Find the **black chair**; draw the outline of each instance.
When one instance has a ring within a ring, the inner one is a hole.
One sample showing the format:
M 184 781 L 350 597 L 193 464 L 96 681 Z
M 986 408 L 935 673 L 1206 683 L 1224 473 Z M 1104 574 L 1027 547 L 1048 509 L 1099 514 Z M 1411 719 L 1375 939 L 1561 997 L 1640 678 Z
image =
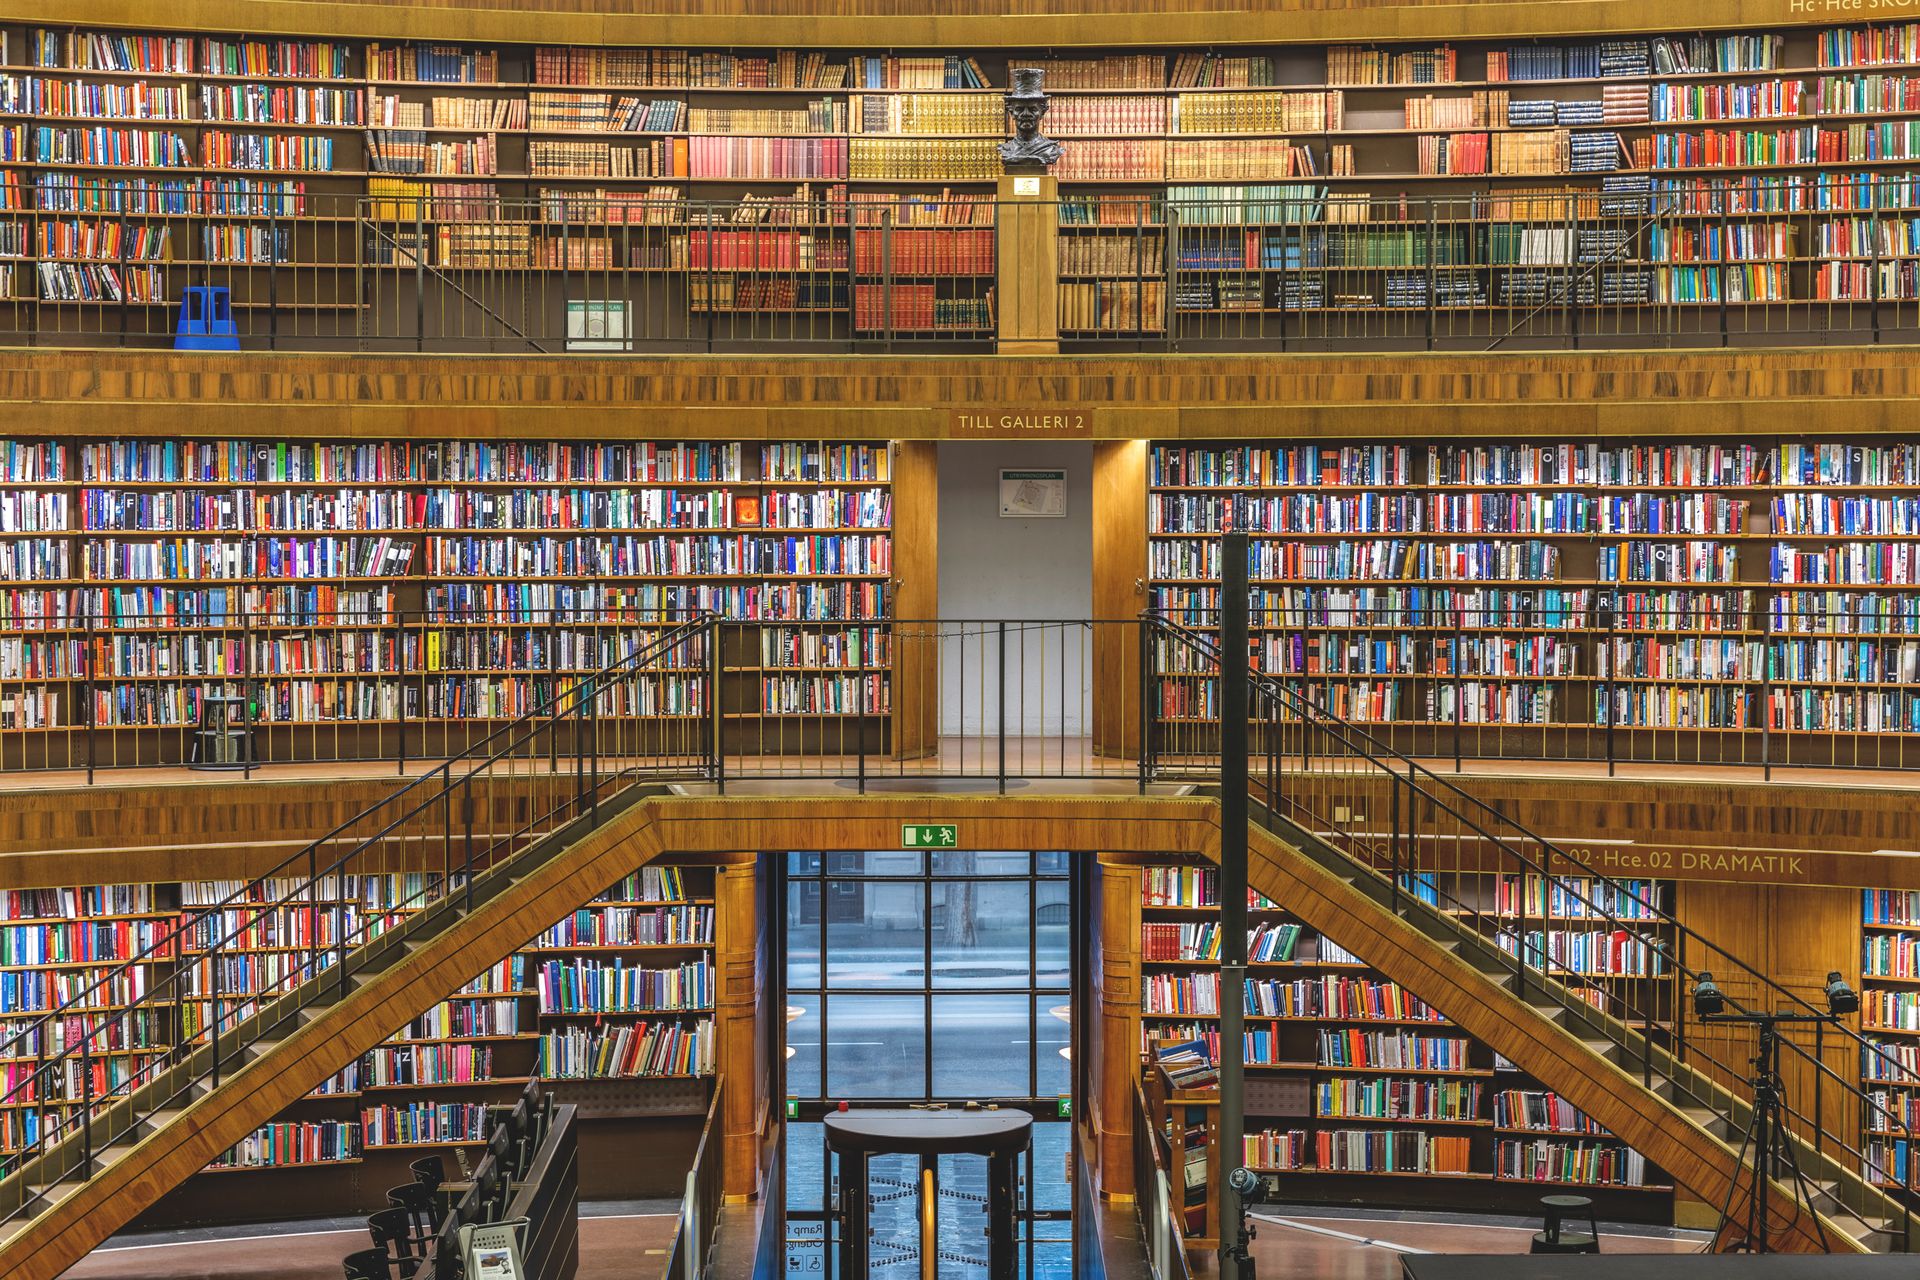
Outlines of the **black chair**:
M 400 1265 L 403 1274 L 409 1274 L 426 1260 L 424 1252 L 417 1250 L 413 1244 L 410 1215 L 406 1209 L 397 1207 L 378 1211 L 367 1218 L 369 1233 L 376 1250 L 384 1252 L 391 1261 Z
M 429 1156 L 411 1163 L 409 1167 L 416 1182 L 428 1188 L 429 1191 L 436 1191 L 445 1181 L 445 1171 L 443 1159 L 439 1156 Z
M 421 1258 L 427 1256 L 436 1225 L 436 1197 L 432 1189 L 417 1181 L 390 1189 L 387 1193 L 389 1205 L 404 1212 L 407 1218 L 410 1251 Z
M 1569 1195 L 1554 1195 L 1541 1198 L 1545 1219 L 1545 1231 L 1533 1235 L 1530 1252 L 1534 1254 L 1596 1254 L 1600 1252 L 1597 1219 L 1591 1198 Z M 1583 1216 L 1587 1219 L 1588 1232 L 1563 1232 L 1563 1219 Z
M 345 1280 L 396 1280 L 393 1269 L 393 1259 L 382 1249 L 370 1249 L 348 1255 L 343 1261 Z

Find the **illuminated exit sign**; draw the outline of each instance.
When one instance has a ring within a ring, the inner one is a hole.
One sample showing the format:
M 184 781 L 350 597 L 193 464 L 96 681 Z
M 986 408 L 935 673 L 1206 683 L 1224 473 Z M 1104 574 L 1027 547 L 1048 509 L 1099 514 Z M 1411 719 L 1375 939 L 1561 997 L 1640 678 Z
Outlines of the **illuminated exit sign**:
M 902 826 L 901 848 L 906 849 L 943 848 L 957 848 L 957 824 L 906 824 Z

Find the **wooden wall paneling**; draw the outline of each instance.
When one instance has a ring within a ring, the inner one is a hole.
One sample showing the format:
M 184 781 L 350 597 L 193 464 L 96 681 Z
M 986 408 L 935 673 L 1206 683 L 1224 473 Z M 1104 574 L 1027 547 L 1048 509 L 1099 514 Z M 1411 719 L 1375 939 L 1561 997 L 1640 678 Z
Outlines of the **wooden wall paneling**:
M 1093 688 L 1107 692 L 1125 691 L 1125 697 L 1104 696 L 1093 699 L 1093 750 L 1100 756 L 1135 758 L 1140 748 L 1140 647 L 1137 629 L 1114 624 L 1119 620 L 1136 618 L 1147 605 L 1144 584 L 1147 573 L 1147 458 L 1149 445 L 1144 441 L 1101 441 L 1093 445 L 1093 616 L 1107 625 L 1098 626 L 1094 641 Z
M 725 1195 L 743 1199 L 758 1193 L 760 1129 L 767 1098 L 764 1085 L 771 1046 L 763 1042 L 759 1013 L 765 990 L 765 921 L 761 918 L 757 855 L 742 853 L 715 873 L 715 919 L 716 1061 L 728 1082 L 722 1107 Z
M 1134 1196 L 1133 1133 L 1133 1095 L 1140 1074 L 1141 1004 L 1139 955 L 1143 876 L 1142 867 L 1101 854 L 1095 861 L 1093 971 L 1094 1037 L 1088 1051 L 1094 1055 L 1095 1083 L 1091 1100 L 1097 1185 L 1108 1198 Z
M 1837 969 L 1856 991 L 1860 989 L 1861 955 L 1860 895 L 1856 889 L 1755 884 L 1681 884 L 1677 900 L 1679 920 L 1702 939 L 1723 948 L 1817 1008 L 1824 1008 L 1826 974 Z M 1814 1033 L 1811 1028 L 1788 1028 L 1788 1040 L 1806 1051 L 1808 1058 L 1785 1050 L 1781 1068 L 1789 1105 L 1810 1123 L 1800 1126 L 1809 1138 L 1836 1140 L 1859 1150 L 1863 1119 L 1851 1097 L 1825 1085 L 1811 1057 L 1819 1049 L 1818 1060 L 1842 1080 L 1857 1081 L 1861 1066 L 1848 1040 Z M 1749 1076 L 1757 1038 L 1751 1026 L 1703 1023 L 1691 1015 L 1691 991 L 1684 991 L 1688 1058 L 1697 1068 L 1727 1084 Z M 1690 971 L 1709 970 L 1727 995 L 1752 1010 L 1772 1007 L 1754 976 L 1718 964 L 1705 947 L 1689 938 L 1683 960 Z
M 1058 182 L 1052 175 L 1004 175 L 999 179 L 996 242 L 997 284 L 994 301 L 999 333 L 998 351 L 1002 354 L 1033 355 L 1057 354 L 1059 346 L 1059 317 Z
M 1672 1104 L 1638 1085 L 1638 1076 L 1594 1052 L 1544 1010 L 1517 999 L 1496 977 L 1480 972 L 1455 952 L 1437 947 L 1412 924 L 1375 903 L 1349 881 L 1256 828 L 1249 845 L 1249 884 L 1428 1003 L 1446 1010 L 1468 1035 L 1485 1043 L 1608 1128 L 1703 1201 L 1718 1204 L 1739 1167 L 1734 1150 L 1719 1143 Z M 1776 1240 L 1782 1252 L 1810 1252 L 1817 1243 L 1806 1214 L 1796 1212 Z M 1845 1250 L 1850 1241 L 1840 1240 L 1833 1247 Z
M 900 758 L 920 758 L 937 752 L 940 717 L 939 647 L 930 627 L 910 625 L 936 622 L 939 617 L 938 568 L 938 481 L 937 444 L 926 441 L 904 441 L 894 444 L 893 616 L 911 624 L 894 630 L 892 687 L 895 754 Z
M 1898 852 L 1912 846 L 1913 791 L 1901 788 L 1799 784 L 1778 772 L 1773 784 L 1635 779 L 1551 778 L 1468 773 L 1449 780 L 1609 874 L 1676 879 L 1920 889 L 1920 858 Z M 0 889 L 139 880 L 252 879 L 389 792 L 392 783 L 381 779 L 114 785 L 109 776 L 97 786 L 33 790 L 0 791 Z M 896 724 L 920 689 L 930 732 L 938 684 L 928 675 L 902 678 L 896 693 Z M 1382 807 L 1368 780 L 1355 777 L 1341 784 Z M 418 869 L 428 864 L 429 850 L 417 856 L 390 869 Z
M 910 5 L 887 0 L 649 0 L 616 8 L 603 0 L 436 0 L 404 5 L 353 0 L 176 0 L 164 13 L 167 27 L 248 33 L 528 43 L 886 48 L 1016 45 L 1054 47 L 1164 45 L 1171 39 L 1206 44 L 1544 37 L 1599 32 L 1664 31 L 1701 25 L 1778 27 L 1858 18 L 1811 5 L 1802 10 L 1764 0 L 1729 0 L 1709 13 L 1679 13 L 1652 0 L 1557 0 L 1550 4 L 1495 0 L 1184 0 L 1162 7 L 1149 0 L 1035 0 L 1015 5 L 1001 0 L 918 0 Z M 155 14 L 136 0 L 15 0 L 8 8 L 13 21 L 74 25 L 153 25 Z
M 1547 353 L 1415 353 L 1037 357 L 959 356 L 660 356 L 643 360 L 595 358 L 177 353 L 133 350 L 15 350 L 0 372 L 0 404 L 19 404 L 43 434 L 96 437 L 108 422 L 117 436 L 249 436 L 267 419 L 281 437 L 629 438 L 633 403 L 648 404 L 650 430 L 662 437 L 696 439 L 938 439 L 953 433 L 955 412 L 1080 413 L 1093 439 L 1174 439 L 1531 436 L 1535 437 L 1776 435 L 1788 419 L 1800 435 L 1911 431 L 1911 402 L 1920 396 L 1920 365 L 1894 346 L 1732 350 Z

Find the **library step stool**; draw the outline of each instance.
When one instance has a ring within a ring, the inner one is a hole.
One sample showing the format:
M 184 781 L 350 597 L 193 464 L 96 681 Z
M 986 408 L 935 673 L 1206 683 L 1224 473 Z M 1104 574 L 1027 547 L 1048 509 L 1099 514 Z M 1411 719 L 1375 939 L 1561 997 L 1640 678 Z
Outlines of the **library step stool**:
M 190 286 L 184 289 L 176 329 L 176 350 L 238 351 L 240 345 L 231 309 L 230 290 L 224 286 Z
M 1531 1254 L 1579 1254 L 1600 1252 L 1598 1227 L 1593 1202 L 1590 1198 L 1573 1195 L 1549 1195 L 1540 1199 L 1545 1212 L 1545 1230 L 1532 1236 Z M 1588 1232 L 1562 1231 L 1563 1220 L 1586 1217 Z
M 253 729 L 248 723 L 245 695 L 215 694 L 202 695 L 198 725 L 195 730 L 189 768 L 204 770 L 242 769 L 257 764 Z

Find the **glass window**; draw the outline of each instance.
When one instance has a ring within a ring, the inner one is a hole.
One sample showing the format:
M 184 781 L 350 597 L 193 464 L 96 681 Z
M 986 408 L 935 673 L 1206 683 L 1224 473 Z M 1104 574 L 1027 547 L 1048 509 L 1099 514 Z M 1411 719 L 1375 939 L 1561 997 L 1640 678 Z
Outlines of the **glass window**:
M 924 988 L 926 956 L 925 881 L 879 882 L 828 879 L 823 884 L 827 954 L 826 986 L 838 989 Z
M 1036 1044 L 1037 1085 L 1034 1096 L 1040 1098 L 1057 1098 L 1071 1093 L 1071 1061 L 1064 1055 L 1071 1045 L 1070 1006 L 1069 992 L 1035 996 L 1034 1000 Z
M 826 873 L 831 876 L 920 876 L 925 874 L 925 853 L 921 851 L 881 851 L 877 852 L 835 851 L 826 854 Z
M 1071 1075 L 1058 1053 L 1069 1037 L 1053 1010 L 1066 1005 L 1072 968 L 1067 879 L 1036 874 L 1037 866 L 1067 870 L 1066 854 L 942 850 L 925 853 L 862 852 L 789 855 L 786 958 L 789 1005 L 801 1013 L 789 1029 L 788 1092 L 798 1098 L 878 1097 L 942 1099 L 1056 1097 Z
M 788 987 L 800 989 L 818 989 L 821 984 L 821 886 L 819 880 L 794 880 L 789 882 L 788 895 L 786 972 Z
M 1069 989 L 1071 980 L 1071 936 L 1069 886 L 1065 881 L 1040 880 L 1035 884 L 1035 938 L 1036 960 L 1035 987 Z
M 827 1098 L 926 1098 L 927 1031 L 925 1002 L 919 995 L 857 995 L 834 992 L 826 998 L 825 1049 L 827 1072 Z
M 934 885 L 936 907 L 933 920 L 933 986 L 1006 989 L 1031 987 L 1030 882 L 1024 879 L 1015 881 L 951 881 Z
M 932 872 L 935 876 L 967 876 L 993 878 L 1025 878 L 1031 875 L 1034 855 L 1026 852 L 950 850 L 936 850 L 931 852 Z
M 1019 995 L 943 994 L 933 997 L 933 1096 L 960 1099 L 1024 1098 L 1030 1095 L 1031 1034 L 1029 997 Z
M 789 1097 L 821 1097 L 821 1045 L 820 996 L 816 993 L 790 993 L 785 1013 L 787 1048 L 791 1051 L 786 1062 L 786 1087 Z

